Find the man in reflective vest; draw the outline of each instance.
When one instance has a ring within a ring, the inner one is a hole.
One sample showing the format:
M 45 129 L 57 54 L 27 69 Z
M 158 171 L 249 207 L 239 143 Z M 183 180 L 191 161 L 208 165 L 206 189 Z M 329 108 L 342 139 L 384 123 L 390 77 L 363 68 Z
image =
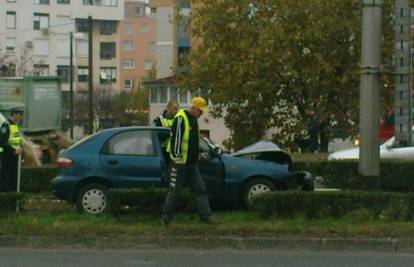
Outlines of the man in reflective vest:
M 155 119 L 154 119 L 153 123 L 155 126 L 164 127 L 172 127 L 173 122 L 174 118 L 177 113 L 179 109 L 179 104 L 175 101 L 170 101 L 167 105 L 167 109 Z
M 11 111 L 11 117 L 1 125 L 0 130 L 0 150 L 2 153 L 2 158 L 0 184 L 0 191 L 5 192 L 11 192 L 16 190 L 17 186 L 17 179 L 18 157 L 22 151 L 21 146 L 22 139 L 21 138 L 20 128 L 18 125 L 23 118 L 23 108 L 13 108 Z
M 174 119 L 171 131 L 171 138 L 167 150 L 173 163 L 170 173 L 169 190 L 163 211 L 162 224 L 167 225 L 173 220 L 177 199 L 184 185 L 188 185 L 191 192 L 196 202 L 197 211 L 201 221 L 208 224 L 217 224 L 210 218 L 211 211 L 207 194 L 204 182 L 200 174 L 197 162 L 200 156 L 199 147 L 199 131 L 197 119 L 204 113 L 208 111 L 206 101 L 200 97 L 195 97 L 192 101 L 189 109 L 181 109 L 176 115 Z

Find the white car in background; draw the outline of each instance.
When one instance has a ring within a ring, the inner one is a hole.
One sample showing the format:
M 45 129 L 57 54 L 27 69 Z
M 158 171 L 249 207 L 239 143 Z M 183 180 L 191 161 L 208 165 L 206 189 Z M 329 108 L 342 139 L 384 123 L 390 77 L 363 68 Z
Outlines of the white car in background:
M 392 137 L 387 141 L 380 146 L 380 159 L 393 159 L 410 160 L 414 160 L 414 146 L 405 147 L 401 147 L 395 146 L 395 137 Z M 348 149 L 340 151 L 334 152 L 328 156 L 328 160 L 346 160 L 359 159 L 359 148 L 351 148 L 353 149 Z

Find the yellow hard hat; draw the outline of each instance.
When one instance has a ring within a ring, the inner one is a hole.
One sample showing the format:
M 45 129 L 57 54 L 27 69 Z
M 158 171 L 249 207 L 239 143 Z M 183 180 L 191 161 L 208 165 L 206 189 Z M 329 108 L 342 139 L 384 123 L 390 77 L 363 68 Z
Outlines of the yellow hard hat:
M 191 104 L 199 109 L 204 113 L 207 113 L 209 111 L 207 107 L 207 103 L 205 99 L 201 97 L 194 97 L 192 100 Z

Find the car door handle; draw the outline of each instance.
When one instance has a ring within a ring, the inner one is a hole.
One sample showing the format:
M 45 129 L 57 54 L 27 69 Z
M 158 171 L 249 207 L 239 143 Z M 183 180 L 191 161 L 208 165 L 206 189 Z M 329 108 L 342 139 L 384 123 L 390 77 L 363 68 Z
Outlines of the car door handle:
M 117 160 L 108 160 L 108 163 L 111 165 L 116 165 L 120 162 Z

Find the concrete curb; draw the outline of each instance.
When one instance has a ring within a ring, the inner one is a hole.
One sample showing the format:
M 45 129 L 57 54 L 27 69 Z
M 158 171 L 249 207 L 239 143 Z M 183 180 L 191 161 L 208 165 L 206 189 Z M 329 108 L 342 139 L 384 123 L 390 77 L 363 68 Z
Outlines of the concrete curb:
M 404 240 L 388 238 L 380 239 L 360 239 L 356 238 L 352 239 L 336 238 L 308 238 L 286 237 L 282 238 L 262 237 L 227 237 L 195 236 L 190 237 L 170 236 L 112 236 L 99 237 L 75 236 L 19 236 L 5 235 L 0 237 L 0 248 L 23 247 L 38 249 L 62 249 L 66 248 L 77 249 L 83 248 L 96 249 L 163 249 L 182 248 L 205 249 L 220 249 L 222 248 L 244 250 L 255 249 L 302 249 L 316 251 L 363 251 L 367 250 L 374 251 L 406 253 L 414 253 L 414 239 L 404 239 Z

